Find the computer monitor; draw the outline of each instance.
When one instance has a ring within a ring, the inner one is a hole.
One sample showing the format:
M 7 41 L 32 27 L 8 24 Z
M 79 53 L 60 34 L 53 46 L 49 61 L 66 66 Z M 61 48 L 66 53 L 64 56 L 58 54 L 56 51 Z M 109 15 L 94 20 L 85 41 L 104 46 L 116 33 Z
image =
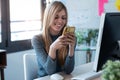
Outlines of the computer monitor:
M 120 60 L 120 49 L 118 45 L 118 41 L 120 41 L 120 13 L 118 12 L 115 13 L 115 12 L 111 13 L 103 13 L 101 17 L 100 23 L 99 34 L 98 33 L 97 47 L 95 57 L 94 68 L 93 66 L 94 71 L 99 72 L 97 71 L 101 71 L 103 66 L 106 62 L 108 60 Z

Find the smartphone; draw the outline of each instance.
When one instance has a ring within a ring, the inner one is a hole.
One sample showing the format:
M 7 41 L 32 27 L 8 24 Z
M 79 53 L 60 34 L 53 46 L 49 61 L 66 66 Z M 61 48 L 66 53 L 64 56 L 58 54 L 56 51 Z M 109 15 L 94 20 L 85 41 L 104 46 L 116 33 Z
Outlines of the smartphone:
M 63 35 L 70 32 L 70 33 L 74 33 L 75 31 L 75 27 L 73 26 L 68 26 L 64 27 L 64 29 L 62 35 Z

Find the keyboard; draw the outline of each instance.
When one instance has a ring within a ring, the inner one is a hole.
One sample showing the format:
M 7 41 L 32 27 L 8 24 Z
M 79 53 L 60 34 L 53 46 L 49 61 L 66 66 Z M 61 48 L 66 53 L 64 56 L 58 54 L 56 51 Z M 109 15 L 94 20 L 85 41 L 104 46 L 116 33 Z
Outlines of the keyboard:
M 95 78 L 101 75 L 102 73 L 102 71 L 97 72 L 91 71 L 88 72 L 83 74 L 81 74 L 76 76 L 71 79 L 72 80 L 90 80 Z

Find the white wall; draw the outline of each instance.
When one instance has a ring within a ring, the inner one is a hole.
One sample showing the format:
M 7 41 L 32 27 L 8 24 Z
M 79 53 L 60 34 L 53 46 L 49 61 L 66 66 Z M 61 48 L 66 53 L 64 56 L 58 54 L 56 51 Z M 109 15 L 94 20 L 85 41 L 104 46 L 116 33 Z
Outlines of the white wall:
M 120 12 L 120 11 L 118 11 L 115 5 L 115 1 L 117 0 L 109 0 L 107 4 L 106 2 L 104 6 L 105 10 L 104 12 Z
M 69 18 L 68 25 L 72 25 L 79 28 L 98 28 L 99 26 L 100 15 L 99 17 L 98 14 L 97 5 L 98 7 L 97 2 L 97 0 L 89 0 L 91 1 L 85 0 L 63 0 L 66 1 L 65 5 L 67 6 L 68 10 Z

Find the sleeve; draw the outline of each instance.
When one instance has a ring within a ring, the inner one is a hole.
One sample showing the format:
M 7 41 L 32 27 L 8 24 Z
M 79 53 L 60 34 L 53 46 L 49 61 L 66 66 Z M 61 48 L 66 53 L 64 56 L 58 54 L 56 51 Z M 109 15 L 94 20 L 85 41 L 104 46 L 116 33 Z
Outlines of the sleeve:
M 44 45 L 42 39 L 42 37 L 34 36 L 31 41 L 32 45 L 35 50 L 37 56 L 38 66 L 41 66 L 41 64 L 47 74 L 49 75 L 55 73 L 56 69 L 56 60 L 54 60 L 49 56 L 48 55 L 45 50 Z
M 69 55 L 68 57 L 67 55 L 65 64 L 64 69 L 65 73 L 69 74 L 73 71 L 75 62 L 74 60 L 74 56 L 70 57 Z
M 65 71 L 65 73 L 70 74 L 73 70 L 74 69 L 74 65 L 75 65 L 75 59 L 74 59 L 74 55 L 72 57 L 68 56 L 66 57 L 65 66 L 64 66 L 64 71 Z M 74 50 L 75 50 L 76 47 L 76 43 L 75 44 Z M 74 51 L 74 54 L 75 54 L 75 51 Z M 78 39 L 76 38 L 76 40 Z M 77 41 L 76 42 L 77 42 Z

